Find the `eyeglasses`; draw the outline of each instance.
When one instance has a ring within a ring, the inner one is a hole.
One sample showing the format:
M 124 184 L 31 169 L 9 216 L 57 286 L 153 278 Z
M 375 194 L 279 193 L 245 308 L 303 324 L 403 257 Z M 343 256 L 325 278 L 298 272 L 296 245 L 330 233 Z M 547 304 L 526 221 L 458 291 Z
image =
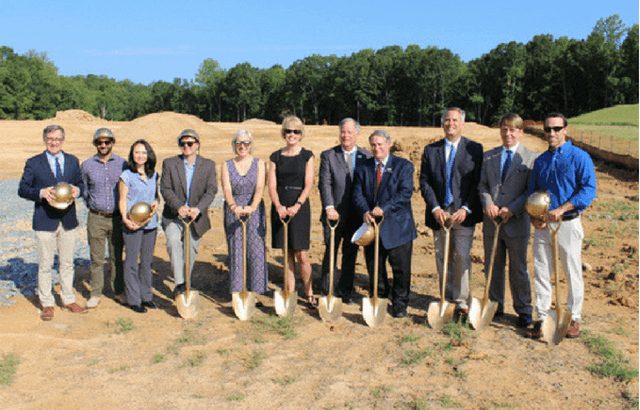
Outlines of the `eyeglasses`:
M 180 143 L 179 141 L 179 146 L 182 147 L 189 146 L 187 147 L 192 147 L 192 146 L 197 143 L 194 141 L 181 141 Z
M 113 140 L 99 140 L 95 142 L 96 147 L 97 146 L 101 146 L 103 145 L 107 146 L 112 144 L 113 142 Z
M 61 143 L 65 140 L 62 138 L 48 138 L 47 136 L 46 141 L 48 143 Z
M 546 133 L 550 133 L 552 130 L 556 132 L 556 133 L 559 132 L 565 128 L 564 126 L 546 127 L 545 125 L 544 130 Z
M 246 147 L 250 146 L 251 145 L 251 141 L 237 141 L 236 140 L 235 145 L 239 147 L 239 146 L 244 145 Z
M 298 135 L 299 135 L 303 132 L 301 130 L 295 129 L 284 129 L 283 131 L 285 135 L 291 133 Z

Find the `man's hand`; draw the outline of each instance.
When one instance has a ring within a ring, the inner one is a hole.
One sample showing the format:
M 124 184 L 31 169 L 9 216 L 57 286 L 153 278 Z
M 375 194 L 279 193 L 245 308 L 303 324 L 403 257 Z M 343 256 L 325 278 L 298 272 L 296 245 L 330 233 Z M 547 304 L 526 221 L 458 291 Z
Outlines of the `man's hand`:
M 186 206 L 181 206 L 178 210 L 178 215 L 183 218 L 190 216 L 190 209 L 189 207 L 185 205 Z
M 460 224 L 465 220 L 468 213 L 464 208 L 461 208 L 454 213 L 453 213 L 451 217 L 452 223 L 456 224 Z
M 444 224 L 448 217 L 447 213 L 441 208 L 439 208 L 433 212 L 433 215 L 436 221 L 439 225 L 444 225 Z
M 545 228 L 547 225 L 546 221 L 543 220 L 538 218 L 531 217 L 530 220 L 535 229 L 536 229 L 540 230 Z
M 558 222 L 561 218 L 564 213 L 564 212 L 561 208 L 557 208 L 548 212 L 548 219 L 553 222 Z
M 499 215 L 500 211 L 501 211 L 499 207 L 494 204 L 491 204 L 486 207 L 485 212 L 485 213 L 490 219 L 494 219 Z
M 53 186 L 45 188 L 44 188 L 40 190 L 40 196 L 45 200 L 51 205 L 53 205 L 55 201 L 55 197 L 53 193 Z
M 506 223 L 514 214 L 506 207 L 502 207 L 504 208 L 501 208 L 498 215 L 502 220 L 503 223 Z
M 327 219 L 330 220 L 334 221 L 339 219 L 339 213 L 332 207 L 331 207 L 327 209 L 326 210 Z
M 71 185 L 72 190 L 72 194 L 74 198 L 77 198 L 79 196 L 80 192 L 79 188 L 73 185 Z
M 195 207 L 188 208 L 188 210 L 187 216 L 189 216 L 193 222 L 200 214 L 200 210 L 199 209 Z

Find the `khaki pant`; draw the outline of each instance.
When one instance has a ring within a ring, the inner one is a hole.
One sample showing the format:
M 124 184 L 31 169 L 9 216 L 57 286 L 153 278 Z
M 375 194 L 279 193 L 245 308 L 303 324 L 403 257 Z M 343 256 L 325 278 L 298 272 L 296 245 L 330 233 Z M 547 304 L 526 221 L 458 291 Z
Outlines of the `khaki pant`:
M 60 224 L 56 231 L 51 232 L 47 231 L 35 231 L 38 242 L 39 265 L 38 274 L 38 294 L 42 307 L 51 307 L 55 305 L 55 301 L 52 291 L 52 268 L 55 252 L 58 251 L 59 261 L 59 268 L 61 287 L 61 300 L 63 305 L 67 305 L 75 302 L 75 295 L 73 291 L 74 270 L 73 263 L 73 259 L 75 240 L 75 229 L 67 230 Z
M 91 279 L 91 296 L 101 296 L 104 287 L 105 251 L 108 244 L 109 251 L 109 257 L 111 273 L 111 286 L 115 295 L 123 294 L 124 290 L 123 263 L 123 244 L 121 218 L 118 213 L 111 218 L 91 213 L 89 213 L 87 224 L 87 233 L 91 259 L 90 269 Z

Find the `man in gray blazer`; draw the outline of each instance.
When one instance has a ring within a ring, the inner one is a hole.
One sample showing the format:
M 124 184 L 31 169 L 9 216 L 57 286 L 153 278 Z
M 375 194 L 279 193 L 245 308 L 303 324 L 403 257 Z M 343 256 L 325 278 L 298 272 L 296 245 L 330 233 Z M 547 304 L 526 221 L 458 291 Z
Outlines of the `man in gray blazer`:
M 352 118 L 345 118 L 339 123 L 340 137 L 340 144 L 322 153 L 319 174 L 319 187 L 323 209 L 321 219 L 324 229 L 324 239 L 326 247 L 322 267 L 322 296 L 327 295 L 329 291 L 330 237 L 330 229 L 327 223 L 327 219 L 333 221 L 340 219 L 336 232 L 334 255 L 337 261 L 337 250 L 342 240 L 342 268 L 336 294 L 342 298 L 344 303 L 350 303 L 352 299 L 353 285 L 358 246 L 351 243 L 351 237 L 361 223 L 361 218 L 354 211 L 351 199 L 353 178 L 356 167 L 372 156 L 370 152 L 356 146 L 360 130 L 360 124 Z
M 192 220 L 190 232 L 191 233 L 190 270 L 192 270 L 197 254 L 198 246 L 201 238 L 210 228 L 210 223 L 207 211 L 215 197 L 217 190 L 216 171 L 214 162 L 198 155 L 200 143 L 198 134 L 193 130 L 187 129 L 182 131 L 178 137 L 178 141 L 182 154 L 174 157 L 168 158 L 163 162 L 160 189 L 165 202 L 162 221 L 162 225 L 167 239 L 167 250 L 169 255 L 174 276 L 174 296 L 183 293 L 185 289 L 183 236 L 184 226 L 179 218 L 188 218 Z
M 514 309 L 518 316 L 517 327 L 528 327 L 532 322 L 532 305 L 530 280 L 527 268 L 527 249 L 530 236 L 530 220 L 525 208 L 527 196 L 527 188 L 534 162 L 538 154 L 528 149 L 518 141 L 523 132 L 523 120 L 518 114 L 508 113 L 501 117 L 499 124 L 501 137 L 503 145 L 486 152 L 484 156 L 479 189 L 480 197 L 484 211 L 483 231 L 485 255 L 485 274 L 488 274 L 495 229 L 492 219 L 499 217 L 504 221 L 499 236 L 490 291 L 490 299 L 499 303 L 496 318 L 504 314 L 505 274 L 506 256 L 507 252 L 509 257 L 509 279 Z

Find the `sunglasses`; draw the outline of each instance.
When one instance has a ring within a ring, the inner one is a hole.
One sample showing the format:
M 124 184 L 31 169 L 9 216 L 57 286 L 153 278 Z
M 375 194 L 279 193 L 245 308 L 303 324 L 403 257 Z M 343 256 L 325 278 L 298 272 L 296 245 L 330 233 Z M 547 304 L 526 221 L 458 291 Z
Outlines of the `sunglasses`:
M 243 146 L 247 147 L 251 145 L 251 142 L 249 141 L 237 141 L 236 140 L 235 145 L 238 146 L 245 145 Z
M 112 144 L 113 142 L 113 140 L 99 140 L 95 142 L 96 147 L 97 146 L 103 146 L 101 145 L 107 146 Z
M 297 129 L 284 129 L 283 131 L 285 135 L 291 133 L 298 135 L 302 134 L 302 131 Z
M 192 146 L 197 143 L 194 141 L 181 141 L 180 143 L 179 141 L 179 146 L 182 147 L 189 146 L 187 147 L 192 147 Z
M 552 130 L 556 132 L 556 133 L 559 132 L 565 128 L 564 126 L 557 126 L 555 127 L 544 127 L 544 131 L 547 133 L 550 133 Z

